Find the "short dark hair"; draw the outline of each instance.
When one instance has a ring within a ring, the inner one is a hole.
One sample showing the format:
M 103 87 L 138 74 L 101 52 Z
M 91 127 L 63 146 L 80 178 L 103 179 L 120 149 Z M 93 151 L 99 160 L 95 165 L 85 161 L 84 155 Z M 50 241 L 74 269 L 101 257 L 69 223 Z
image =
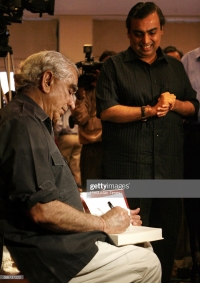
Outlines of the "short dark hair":
M 126 20 L 126 26 L 128 30 L 129 33 L 130 31 L 131 25 L 131 21 L 133 18 L 138 19 L 142 19 L 151 14 L 154 12 L 157 12 L 160 22 L 161 29 L 165 22 L 165 18 L 160 8 L 153 2 L 139 2 L 134 6 L 133 6 L 129 12 L 129 13 Z
M 183 52 L 179 50 L 174 46 L 170 46 L 172 45 L 168 46 L 164 48 L 163 47 L 163 51 L 166 55 L 167 54 L 171 52 L 177 52 L 179 55 L 181 59 L 183 56 Z
M 100 55 L 99 60 L 100 62 L 104 61 L 105 58 L 112 56 L 116 54 L 117 54 L 117 52 L 108 50 L 106 50 Z

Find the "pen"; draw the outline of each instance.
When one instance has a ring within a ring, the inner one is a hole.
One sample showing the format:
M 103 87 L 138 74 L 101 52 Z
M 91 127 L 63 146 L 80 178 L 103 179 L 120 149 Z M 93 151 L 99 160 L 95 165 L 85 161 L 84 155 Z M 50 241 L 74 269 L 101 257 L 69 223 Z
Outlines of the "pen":
M 114 208 L 114 207 L 110 201 L 108 201 L 108 205 L 111 209 Z

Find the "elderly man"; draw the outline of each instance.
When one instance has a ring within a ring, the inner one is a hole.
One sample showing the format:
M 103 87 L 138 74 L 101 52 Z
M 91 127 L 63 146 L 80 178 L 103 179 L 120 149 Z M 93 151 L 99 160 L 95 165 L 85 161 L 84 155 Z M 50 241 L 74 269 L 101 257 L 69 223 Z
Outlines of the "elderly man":
M 122 233 L 130 224 L 141 225 L 141 221 L 138 215 L 139 209 L 131 212 L 131 216 L 128 215 L 127 211 L 119 207 L 115 207 L 101 217 L 84 213 L 77 187 L 67 164 L 61 155 L 54 141 L 52 126 L 52 120 L 57 119 L 70 107 L 74 109 L 74 102 L 72 98 L 77 89 L 78 72 L 75 65 L 58 52 L 52 51 L 43 51 L 27 58 L 20 66 L 18 71 L 15 75 L 17 94 L 13 100 L 4 108 L 0 110 L 0 168 L 1 200 L 4 222 L 1 231 L 4 231 L 4 242 L 21 271 L 28 279 L 30 283 L 54 283 L 106 282 L 160 282 L 160 264 L 155 254 L 149 250 L 135 246 L 115 247 L 106 233 Z

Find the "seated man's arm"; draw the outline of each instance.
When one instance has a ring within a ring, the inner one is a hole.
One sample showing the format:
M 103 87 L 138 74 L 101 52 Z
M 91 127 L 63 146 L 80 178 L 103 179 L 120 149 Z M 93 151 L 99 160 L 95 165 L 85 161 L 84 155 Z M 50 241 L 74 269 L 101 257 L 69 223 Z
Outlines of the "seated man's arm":
M 123 233 L 130 224 L 130 218 L 126 210 L 120 207 L 115 207 L 109 211 L 101 217 L 96 216 L 82 212 L 66 204 L 56 200 L 44 204 L 38 203 L 31 208 L 28 213 L 32 220 L 36 223 L 50 230 L 58 232 L 66 232 L 70 231 L 77 232 L 83 232 L 88 231 L 99 230 L 103 231 L 107 233 Z

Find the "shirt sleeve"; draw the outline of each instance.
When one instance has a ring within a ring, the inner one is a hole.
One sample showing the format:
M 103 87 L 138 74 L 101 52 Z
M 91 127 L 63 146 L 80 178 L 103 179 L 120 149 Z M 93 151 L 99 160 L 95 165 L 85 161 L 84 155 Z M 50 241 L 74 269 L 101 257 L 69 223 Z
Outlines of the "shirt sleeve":
M 102 111 L 106 110 L 106 109 L 116 105 L 119 105 L 118 99 L 117 88 L 117 80 L 113 63 L 112 62 L 111 58 L 110 57 L 103 65 L 100 72 L 97 83 L 96 90 L 96 99 L 97 115 L 100 119 L 100 115 Z

